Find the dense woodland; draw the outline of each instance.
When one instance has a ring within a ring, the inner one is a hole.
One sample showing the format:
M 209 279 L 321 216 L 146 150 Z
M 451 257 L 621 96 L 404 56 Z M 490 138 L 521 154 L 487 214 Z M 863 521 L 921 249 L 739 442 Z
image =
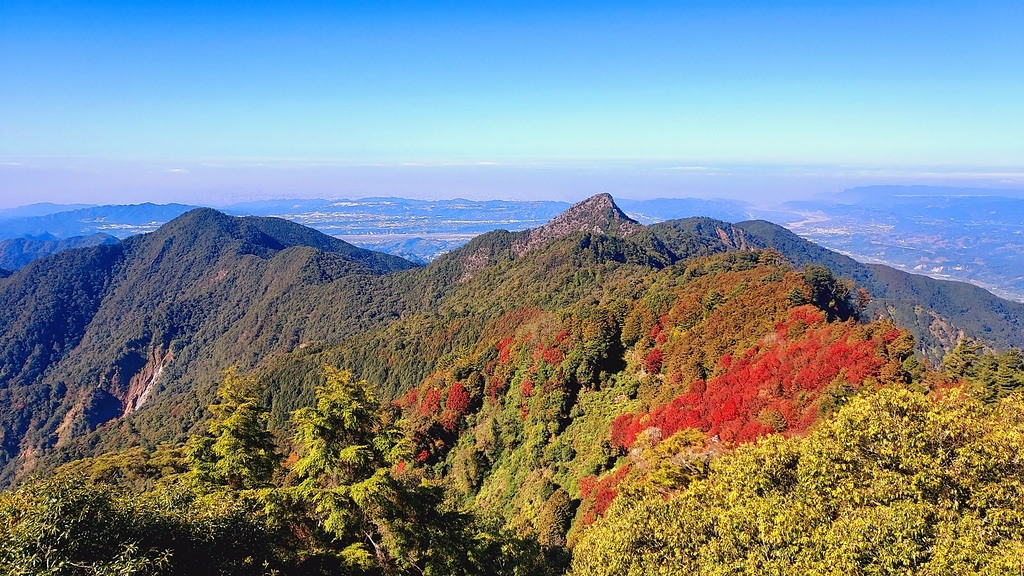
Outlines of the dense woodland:
M 960 332 L 939 357 L 887 311 L 870 280 L 790 256 L 738 228 L 702 218 L 646 228 L 620 222 L 614 206 L 540 235 L 492 233 L 428 267 L 389 275 L 361 271 L 363 281 L 401 285 L 401 312 L 338 336 L 339 342 L 298 347 L 254 361 L 224 357 L 210 391 L 166 396 L 132 416 L 115 418 L 80 436 L 0 496 L 0 572 L 14 574 L 525 574 L 1020 574 L 1024 568 L 1024 463 L 1024 353 Z

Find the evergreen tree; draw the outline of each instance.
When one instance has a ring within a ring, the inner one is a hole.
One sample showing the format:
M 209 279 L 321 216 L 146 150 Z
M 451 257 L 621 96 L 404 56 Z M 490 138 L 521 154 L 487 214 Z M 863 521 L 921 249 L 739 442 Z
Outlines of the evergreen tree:
M 943 365 L 947 374 L 953 378 L 967 381 L 974 385 L 978 394 L 988 401 L 1003 397 L 1024 386 L 1024 354 L 1018 349 L 1012 348 L 997 354 L 986 353 L 982 345 L 975 340 L 964 338 L 943 360 Z
M 995 377 L 995 388 L 999 397 L 1005 396 L 1024 386 L 1024 354 L 1020 349 L 1012 348 L 1003 352 L 997 356 L 997 367 Z
M 236 369 L 232 368 L 227 371 L 217 391 L 218 403 L 211 405 L 210 410 L 214 415 L 208 426 L 208 434 L 190 440 L 188 455 L 193 469 L 200 479 L 234 489 L 250 489 L 268 486 L 280 462 L 273 434 L 268 430 L 269 412 L 261 397 L 262 390 L 253 378 L 238 376 Z
M 854 287 L 851 281 L 835 277 L 832 271 L 828 267 L 815 264 L 807 264 L 803 270 L 803 277 L 811 292 L 809 302 L 817 306 L 828 314 L 830 318 L 846 319 L 854 316 L 856 312 L 856 307 L 850 300 Z
M 396 477 L 393 468 L 409 456 L 409 447 L 400 430 L 392 424 L 385 409 L 379 405 L 368 382 L 353 380 L 350 373 L 326 367 L 326 384 L 316 389 L 317 405 L 295 411 L 293 418 L 296 427 L 295 440 L 303 452 L 293 469 L 300 483 L 286 492 L 311 505 L 313 516 L 325 532 L 331 536 L 342 563 L 352 569 L 378 569 L 387 574 L 459 574 L 467 571 L 470 543 L 465 536 L 469 517 L 454 511 L 444 511 L 443 489 L 427 484 L 412 484 Z
M 965 379 L 977 377 L 979 365 L 983 351 L 983 346 L 976 341 L 969 338 L 965 338 L 960 340 L 951 352 L 944 357 L 943 362 L 943 366 L 947 374 L 955 378 Z

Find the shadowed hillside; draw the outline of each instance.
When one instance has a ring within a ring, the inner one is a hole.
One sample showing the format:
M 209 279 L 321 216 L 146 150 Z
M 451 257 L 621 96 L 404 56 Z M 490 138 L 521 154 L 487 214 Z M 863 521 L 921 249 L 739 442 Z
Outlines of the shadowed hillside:
M 68 249 L 95 246 L 102 244 L 110 244 L 118 242 L 116 238 L 106 234 L 99 233 L 86 236 L 80 236 L 64 239 L 58 239 L 51 237 L 25 237 L 0 241 L 0 266 L 10 270 L 16 270 L 39 258 Z

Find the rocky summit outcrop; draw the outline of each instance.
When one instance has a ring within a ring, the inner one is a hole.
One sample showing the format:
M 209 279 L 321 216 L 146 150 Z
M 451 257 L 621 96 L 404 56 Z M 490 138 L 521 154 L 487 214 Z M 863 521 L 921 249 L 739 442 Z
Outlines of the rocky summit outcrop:
M 528 252 L 553 240 L 575 232 L 584 232 L 624 237 L 628 237 L 643 230 L 644 226 L 627 216 L 615 203 L 611 195 L 606 193 L 601 193 L 575 204 L 563 213 L 543 226 L 532 230 L 512 246 L 517 256 Z

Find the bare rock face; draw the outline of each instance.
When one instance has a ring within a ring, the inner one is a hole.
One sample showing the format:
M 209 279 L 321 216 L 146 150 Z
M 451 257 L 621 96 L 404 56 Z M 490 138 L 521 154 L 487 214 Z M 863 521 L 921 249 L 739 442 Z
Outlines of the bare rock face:
M 735 226 L 729 226 L 728 232 L 721 227 L 716 227 L 716 232 L 723 244 L 729 248 L 740 251 L 752 251 L 760 248 L 756 245 L 748 241 L 748 236 L 745 231 Z
M 166 365 L 174 358 L 171 350 L 163 351 L 159 346 L 155 346 L 151 351 L 147 362 L 142 369 L 131 377 L 126 395 L 123 400 L 123 417 L 140 409 L 152 392 Z
M 643 230 L 644 226 L 628 217 L 615 203 L 610 194 L 603 193 L 591 197 L 574 205 L 560 215 L 543 226 L 530 231 L 528 236 L 518 241 L 513 247 L 514 253 L 519 256 L 560 237 L 576 232 L 586 232 L 627 237 Z

